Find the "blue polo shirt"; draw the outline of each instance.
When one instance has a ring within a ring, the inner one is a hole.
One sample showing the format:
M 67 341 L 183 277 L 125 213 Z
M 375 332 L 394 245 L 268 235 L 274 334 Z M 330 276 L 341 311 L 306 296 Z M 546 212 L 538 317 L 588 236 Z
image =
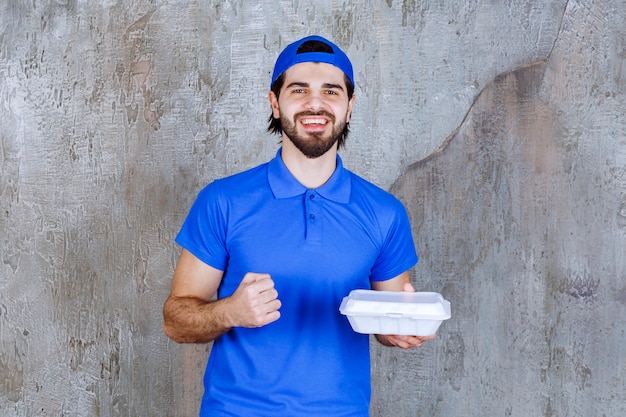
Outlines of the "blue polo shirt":
M 352 289 L 370 289 L 370 282 L 391 279 L 411 268 L 417 261 L 409 220 L 405 208 L 394 196 L 345 169 L 338 155 L 336 171 L 323 186 L 309 190 L 296 180 L 283 163 L 280 148 L 275 158 L 269 162 L 244 172 L 212 182 L 200 192 L 175 241 L 207 264 L 225 272 L 218 293 L 219 299 L 231 295 L 247 272 L 270 273 L 282 304 L 280 320 L 260 328 L 234 328 L 214 342 L 205 373 L 205 393 L 202 401 L 201 416 L 326 416 L 368 417 L 370 394 L 370 371 L 369 338 L 352 330 L 346 317 L 339 313 L 340 302 Z

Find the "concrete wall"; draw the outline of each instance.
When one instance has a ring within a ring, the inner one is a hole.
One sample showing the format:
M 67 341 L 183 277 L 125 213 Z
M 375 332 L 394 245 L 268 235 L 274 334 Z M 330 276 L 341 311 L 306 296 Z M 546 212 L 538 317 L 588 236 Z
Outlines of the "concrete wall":
M 274 154 L 278 139 L 265 134 L 268 82 L 275 57 L 285 44 L 310 32 L 328 36 L 346 49 L 355 64 L 358 97 L 344 160 L 349 168 L 395 193 L 407 204 L 421 261 L 412 273 L 418 289 L 439 291 L 452 302 L 453 318 L 443 324 L 437 340 L 412 353 L 373 346 L 373 416 L 623 416 L 626 411 L 626 254 L 626 36 L 626 2 L 609 0 L 480 2 L 410 1 L 137 1 L 19 0 L 0 4 L 0 416 L 191 416 L 197 413 L 203 369 L 210 346 L 177 346 L 161 332 L 161 311 L 179 250 L 172 241 L 197 191 L 209 181 L 265 161 Z

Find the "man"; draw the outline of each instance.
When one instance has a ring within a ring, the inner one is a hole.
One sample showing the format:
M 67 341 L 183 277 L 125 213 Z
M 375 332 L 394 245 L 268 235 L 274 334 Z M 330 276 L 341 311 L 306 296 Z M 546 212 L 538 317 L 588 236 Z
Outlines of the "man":
M 376 290 L 413 291 L 407 273 L 417 260 L 406 210 L 396 198 L 345 169 L 337 151 L 345 141 L 355 96 L 352 65 L 345 53 L 325 38 L 310 36 L 287 46 L 276 61 L 269 96 L 272 112 L 268 130 L 282 134 L 282 145 L 273 160 L 250 170 L 215 181 L 201 191 L 175 241 L 183 247 L 164 312 L 164 328 L 167 335 L 179 343 L 214 342 L 205 374 L 205 392 L 201 407 L 201 416 L 367 416 L 370 397 L 369 337 L 353 332 L 346 317 L 339 313 L 340 300 L 354 289 L 372 288 Z M 415 348 L 430 337 L 376 335 L 381 343 L 406 349 Z

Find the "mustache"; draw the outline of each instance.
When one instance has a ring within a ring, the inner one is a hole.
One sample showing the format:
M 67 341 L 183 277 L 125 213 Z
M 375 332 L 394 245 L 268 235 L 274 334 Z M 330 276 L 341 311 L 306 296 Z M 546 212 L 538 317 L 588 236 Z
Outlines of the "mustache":
M 321 111 L 305 111 L 297 113 L 294 116 L 294 120 L 296 120 L 303 117 L 312 116 L 323 116 L 329 119 L 334 124 L 335 120 L 335 116 L 327 111 L 323 110 L 319 110 Z

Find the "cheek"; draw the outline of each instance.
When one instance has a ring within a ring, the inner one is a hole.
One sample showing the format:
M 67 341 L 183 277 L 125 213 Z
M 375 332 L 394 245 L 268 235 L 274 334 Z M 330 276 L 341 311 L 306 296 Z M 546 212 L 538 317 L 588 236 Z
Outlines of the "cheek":
M 342 106 L 342 107 L 335 109 L 335 114 L 338 115 L 343 115 L 346 123 L 348 123 L 350 119 L 351 114 L 351 110 L 349 106 L 348 108 Z
M 297 103 L 289 102 L 282 102 L 273 115 L 277 118 L 279 118 L 282 116 L 283 118 L 292 119 L 295 114 L 301 111 Z

